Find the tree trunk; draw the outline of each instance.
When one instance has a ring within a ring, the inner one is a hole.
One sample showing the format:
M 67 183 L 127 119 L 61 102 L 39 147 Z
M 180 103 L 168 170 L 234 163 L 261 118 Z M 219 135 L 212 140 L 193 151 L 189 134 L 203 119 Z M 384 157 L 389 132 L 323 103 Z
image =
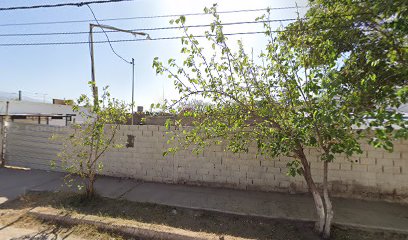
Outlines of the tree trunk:
M 323 232 L 325 227 L 326 217 L 326 213 L 322 198 L 315 184 L 311 174 L 310 166 L 305 155 L 302 147 L 299 147 L 297 154 L 302 164 L 303 168 L 303 174 L 304 178 L 313 197 L 314 202 L 318 219 L 315 225 L 315 231 L 322 235 Z
M 93 180 L 91 183 L 90 181 L 90 186 L 88 194 L 88 198 L 93 198 L 94 194 L 94 185 Z
M 324 160 L 324 169 L 323 186 L 323 190 L 324 202 L 326 210 L 326 214 L 324 227 L 323 238 L 327 239 L 330 238 L 331 227 L 331 223 L 333 218 L 334 213 L 332 207 L 332 205 L 328 191 L 328 162 Z
M 313 187 L 310 187 L 310 190 L 312 194 L 316 209 L 316 214 L 317 212 L 318 219 L 315 225 L 315 231 L 321 234 L 323 233 L 325 226 L 325 218 L 326 214 L 324 206 L 321 195 L 314 184 L 313 182 Z
M 94 187 L 95 178 L 93 174 L 91 174 L 88 179 L 88 183 L 86 189 L 86 195 L 88 199 L 89 199 L 93 198 L 95 194 Z

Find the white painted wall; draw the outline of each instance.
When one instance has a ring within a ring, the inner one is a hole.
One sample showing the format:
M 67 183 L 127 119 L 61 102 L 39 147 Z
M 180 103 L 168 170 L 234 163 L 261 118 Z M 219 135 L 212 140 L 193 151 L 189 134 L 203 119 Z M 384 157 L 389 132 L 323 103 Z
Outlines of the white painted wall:
M 213 146 L 205 149 L 203 153 L 197 155 L 187 151 L 182 151 L 165 156 L 161 155 L 165 149 L 169 147 L 166 142 L 169 137 L 164 126 L 144 125 L 127 125 L 120 128 L 115 142 L 125 144 L 128 135 L 134 136 L 134 147 L 114 149 L 106 153 L 101 160 L 103 164 L 103 174 L 110 176 L 132 178 L 145 181 L 192 184 L 270 191 L 280 191 L 303 192 L 307 191 L 307 186 L 302 176 L 290 177 L 286 175 L 288 159 L 284 157 L 272 158 L 256 155 L 256 147 L 251 147 L 248 153 L 235 154 L 223 151 L 222 146 Z M 349 158 L 339 154 L 333 163 L 329 163 L 329 186 L 334 194 L 340 196 L 390 196 L 407 200 L 408 193 L 408 140 L 399 140 L 394 143 L 394 152 L 389 152 L 371 147 L 366 143 L 362 144 L 363 153 Z M 56 161 L 57 166 L 62 166 L 57 156 L 62 147 L 61 142 L 49 140 L 52 135 L 64 135 L 70 131 L 70 127 L 64 127 L 14 123 L 9 123 L 6 152 L 6 164 L 16 166 L 48 170 L 62 170 L 50 168 L 52 160 Z M 323 178 L 323 164 L 316 149 L 305 149 L 306 153 L 311 163 L 311 168 L 315 181 L 320 184 Z
M 77 115 L 71 118 L 77 123 L 81 123 L 85 120 L 79 113 L 72 110 L 72 106 L 46 103 L 31 102 L 25 101 L 20 101 L 11 100 L 9 103 L 9 115 L 16 114 L 41 114 L 56 115 L 60 114 L 64 115 L 69 114 L 75 114 Z M 65 125 L 65 119 L 60 120 L 58 119 L 50 119 L 49 122 L 50 125 Z M 6 101 L 0 101 L 0 114 L 6 114 Z M 35 122 L 38 120 L 15 120 L 18 121 L 29 122 L 33 121 Z M 81 111 L 88 111 L 84 108 L 82 108 Z M 45 124 L 45 120 L 42 119 L 42 124 Z

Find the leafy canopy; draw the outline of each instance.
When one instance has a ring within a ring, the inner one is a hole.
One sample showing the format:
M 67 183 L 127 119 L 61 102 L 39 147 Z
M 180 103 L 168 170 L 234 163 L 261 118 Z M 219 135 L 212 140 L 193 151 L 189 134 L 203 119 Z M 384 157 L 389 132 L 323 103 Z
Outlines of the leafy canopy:
M 367 118 L 371 118 L 370 127 L 375 129 L 376 137 L 372 138 L 372 143 L 376 146 L 392 150 L 391 138 L 407 138 L 406 123 L 401 114 L 394 110 L 407 102 L 408 92 L 408 48 L 407 44 L 408 24 L 408 5 L 406 1 L 381 1 L 377 0 L 365 1 L 333 0 L 319 0 L 310 2 L 310 7 L 304 19 L 290 24 L 280 36 L 281 40 L 296 51 L 304 53 L 302 65 L 306 68 L 323 67 L 338 64 L 339 68 L 331 70 L 330 85 L 327 89 L 337 96 L 337 106 L 346 108 L 352 115 L 357 125 L 365 123 Z M 300 29 L 302 37 L 296 36 Z M 399 130 L 393 131 L 396 126 Z
M 184 56 L 182 64 L 171 58 L 165 65 L 156 57 L 152 65 L 158 73 L 167 73 L 182 97 L 169 106 L 174 112 L 184 112 L 185 117 L 194 117 L 193 127 L 185 128 L 177 139 L 181 146 L 193 144 L 199 150 L 211 144 L 222 144 L 233 152 L 247 151 L 253 143 L 261 153 L 272 157 L 281 155 L 298 159 L 305 147 L 316 147 L 322 151 L 322 160 L 333 161 L 335 153 L 344 153 L 350 155 L 361 152 L 359 137 L 366 136 L 370 130 L 375 130 L 376 136 L 370 135 L 375 146 L 392 149 L 392 138 L 407 137 L 407 121 L 393 108 L 407 102 L 406 69 L 405 63 L 406 55 L 406 36 L 399 32 L 406 30 L 397 18 L 389 23 L 380 22 L 381 28 L 373 33 L 366 33 L 366 26 L 358 21 L 376 22 L 378 15 L 388 19 L 395 15 L 399 16 L 395 9 L 387 11 L 377 6 L 370 15 L 363 12 L 368 10 L 365 6 L 344 1 L 314 1 L 304 20 L 299 17 L 297 21 L 280 31 L 276 31 L 269 25 L 270 12 L 259 18 L 264 24 L 267 43 L 264 50 L 255 60 L 245 50 L 242 42 L 238 41 L 238 50 L 234 51 L 223 31 L 223 27 L 215 5 L 205 11 L 213 15 L 213 21 L 209 30 L 204 33 L 211 49 L 204 48 L 185 26 L 185 16 L 175 20 L 185 34 L 181 41 L 182 45 L 181 52 Z M 209 103 L 205 107 L 186 111 L 179 107 L 181 102 L 198 98 Z M 298 161 L 289 162 L 289 174 L 294 175 L 302 172 Z M 386 37 L 378 38 L 383 28 L 396 37 L 390 39 Z M 392 4 L 390 8 L 400 9 L 397 4 Z M 354 130 L 359 127 L 365 131 L 358 131 L 359 135 Z M 169 151 L 179 150 L 177 146 Z M 339 27 L 340 23 L 346 28 Z M 355 8 L 346 8 L 351 5 Z

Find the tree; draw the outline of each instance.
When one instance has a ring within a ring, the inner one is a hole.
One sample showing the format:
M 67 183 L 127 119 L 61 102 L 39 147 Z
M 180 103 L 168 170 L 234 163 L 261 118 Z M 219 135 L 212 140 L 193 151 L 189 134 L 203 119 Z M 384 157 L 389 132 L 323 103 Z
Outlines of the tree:
M 395 122 L 396 126 L 400 120 L 393 110 L 407 101 L 408 91 L 408 61 L 407 37 L 408 31 L 408 4 L 404 1 L 378 1 L 380 0 L 355 2 L 344 0 L 337 1 L 331 0 L 311 1 L 311 6 L 303 20 L 290 24 L 280 36 L 281 40 L 298 51 L 306 53 L 303 60 L 306 67 L 328 66 L 340 62 L 341 66 L 336 72 L 336 77 L 330 82 L 339 93 L 341 104 L 348 107 L 350 112 L 356 115 L 356 119 L 364 119 L 364 115 L 375 119 L 389 119 L 385 129 L 378 129 L 377 134 L 385 134 L 385 130 Z M 391 149 L 393 145 L 388 141 L 382 141 L 380 137 L 372 140 L 375 145 Z M 373 121 L 371 125 L 383 126 L 382 121 Z M 330 42 L 330 48 L 321 47 Z M 407 134 L 403 131 L 397 131 L 396 134 Z M 296 35 L 301 30 L 302 38 Z M 397 118 L 397 122 L 391 121 Z
M 187 29 L 184 15 L 172 22 L 178 24 L 185 35 L 181 40 L 184 58 L 181 64 L 174 59 L 169 59 L 165 65 L 157 57 L 152 64 L 157 73 L 167 73 L 180 93 L 180 99 L 165 107 L 177 112 L 179 103 L 198 96 L 210 103 L 203 108 L 184 112 L 185 116 L 195 118 L 191 128 L 185 128 L 172 137 L 179 144 L 168 149 L 175 152 L 180 148 L 192 145 L 198 151 L 211 144 L 224 144 L 227 150 L 234 152 L 248 151 L 249 145 L 255 143 L 259 153 L 270 157 L 285 156 L 292 160 L 288 162 L 288 176 L 303 175 L 313 198 L 317 214 L 316 231 L 326 238 L 330 237 L 330 231 L 333 212 L 328 186 L 328 164 L 335 160 L 336 154 L 342 153 L 348 156 L 361 152 L 360 139 L 371 136 L 371 142 L 378 147 L 383 146 L 392 151 L 392 138 L 407 137 L 407 123 L 397 111 L 387 107 L 395 107 L 407 101 L 406 75 L 402 73 L 403 69 L 398 67 L 401 75 L 395 75 L 393 83 L 382 79 L 375 87 L 365 82 L 371 75 L 371 68 L 361 60 L 362 56 L 355 56 L 353 51 L 346 56 L 339 50 L 342 40 L 336 42 L 319 36 L 319 31 L 309 32 L 305 20 L 299 17 L 297 21 L 286 28 L 275 31 L 269 24 L 270 11 L 259 19 L 264 24 L 267 41 L 265 49 L 255 60 L 246 53 L 243 44 L 238 40 L 238 50 L 233 52 L 224 30 L 215 5 L 204 12 L 213 14 L 213 21 L 205 35 L 212 50 L 205 49 Z M 304 151 L 309 148 L 315 148 L 320 151 L 323 168 L 323 180 L 321 188 L 317 185 L 311 171 L 311 162 Z M 319 12 L 318 19 L 326 12 L 323 6 L 332 7 L 335 1 L 313 1 L 307 16 L 310 24 L 314 22 L 312 13 Z M 367 67 L 361 77 L 361 70 L 352 66 L 358 60 Z M 339 39 L 349 32 L 334 25 L 330 28 L 337 28 Z M 390 69 L 397 63 L 385 61 L 381 65 Z M 341 4 L 353 6 L 359 4 L 343 0 Z M 378 98 L 378 88 L 385 89 Z M 372 61 L 378 60 L 379 56 L 373 54 Z M 372 104 L 365 104 L 364 99 L 369 99 Z M 405 51 L 398 46 L 397 51 Z M 333 33 L 326 36 L 337 36 Z M 316 23 L 314 27 L 322 27 Z M 387 73 L 378 77 L 386 77 Z M 370 135 L 373 129 L 375 135 Z M 349 79 L 350 74 L 355 78 Z
M 111 97 L 106 86 L 101 98 L 96 101 L 85 95 L 81 95 L 77 102 L 72 109 L 86 119 L 84 123 L 72 125 L 72 131 L 63 141 L 63 150 L 57 155 L 61 160 L 61 166 L 68 174 L 66 178 L 70 184 L 73 180 L 72 176 L 79 176 L 82 181 L 78 186 L 81 191 L 84 187 L 87 199 L 94 197 L 95 193 L 94 184 L 98 174 L 102 171 L 103 167 L 101 159 L 107 151 L 113 148 L 121 148 L 122 145 L 116 143 L 116 136 L 121 124 L 125 124 L 129 118 L 128 107 L 125 103 Z M 91 109 L 89 113 L 80 109 Z

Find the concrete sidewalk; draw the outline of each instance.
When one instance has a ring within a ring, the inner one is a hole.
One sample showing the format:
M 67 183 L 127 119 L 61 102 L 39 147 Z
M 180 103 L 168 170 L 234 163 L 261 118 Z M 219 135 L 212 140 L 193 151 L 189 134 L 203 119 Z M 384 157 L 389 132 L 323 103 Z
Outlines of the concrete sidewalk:
M 244 191 L 218 188 L 198 187 L 153 183 L 147 183 L 131 180 L 108 177 L 100 177 L 96 183 L 97 192 L 105 197 L 126 199 L 131 201 L 155 203 L 173 206 L 216 211 L 245 215 L 251 215 L 268 217 L 311 221 L 315 219 L 313 200 L 310 195 L 295 195 L 271 192 Z M 408 233 L 408 206 L 406 205 L 383 202 L 335 198 L 333 200 L 335 215 L 334 222 L 338 224 L 384 230 L 393 230 Z M 20 170 L 0 168 L 0 204 L 6 200 L 15 198 L 29 190 L 46 191 L 54 191 L 63 189 L 63 173 L 50 172 L 38 170 Z

